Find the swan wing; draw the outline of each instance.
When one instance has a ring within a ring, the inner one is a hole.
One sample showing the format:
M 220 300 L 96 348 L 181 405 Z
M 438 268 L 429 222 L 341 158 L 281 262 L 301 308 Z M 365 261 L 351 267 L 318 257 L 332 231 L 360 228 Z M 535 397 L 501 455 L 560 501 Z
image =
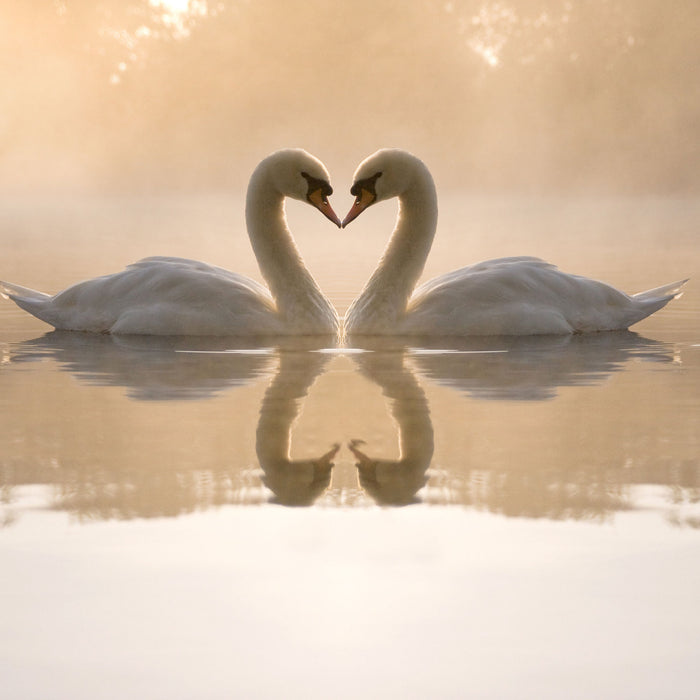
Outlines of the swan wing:
M 410 301 L 411 305 L 417 304 L 422 299 L 436 290 L 448 288 L 453 285 L 456 290 L 464 280 L 483 278 L 487 276 L 495 276 L 501 273 L 508 275 L 518 271 L 538 269 L 557 270 L 556 266 L 539 258 L 530 256 L 512 256 L 495 259 L 480 262 L 454 270 L 429 280 L 416 288 Z M 492 286 L 491 291 L 496 291 Z
M 439 276 L 418 288 L 410 301 L 404 321 L 404 332 L 446 335 L 510 335 L 555 334 L 625 329 L 662 307 L 678 294 L 682 283 L 676 283 L 634 296 L 630 296 L 602 282 L 562 272 L 552 265 L 536 258 L 516 257 L 486 261 Z
M 178 258 L 152 257 L 130 265 L 123 271 L 78 283 L 52 297 L 9 284 L 10 296 L 19 306 L 58 329 L 128 334 L 177 335 L 258 335 L 280 333 L 280 322 L 276 315 L 274 303 L 268 291 L 254 280 L 204 263 Z
M 127 269 L 137 268 L 146 270 L 159 269 L 165 266 L 175 269 L 190 271 L 194 274 L 200 273 L 231 281 L 237 284 L 243 284 L 260 296 L 272 299 L 269 290 L 263 285 L 254 280 L 220 267 L 199 261 L 169 256 L 150 256 L 127 266 Z

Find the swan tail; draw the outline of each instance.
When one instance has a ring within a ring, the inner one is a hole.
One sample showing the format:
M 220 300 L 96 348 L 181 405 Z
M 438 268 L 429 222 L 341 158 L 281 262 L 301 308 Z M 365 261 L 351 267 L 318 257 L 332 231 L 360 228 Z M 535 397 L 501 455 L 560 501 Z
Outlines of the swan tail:
M 35 290 L 11 283 L 0 281 L 0 296 L 10 299 L 15 302 L 17 306 L 43 321 L 56 327 L 55 319 L 52 318 L 51 309 L 50 304 L 46 304 L 53 298 L 51 296 Z
M 633 297 L 636 301 L 644 303 L 653 303 L 663 301 L 664 304 L 672 299 L 680 297 L 683 293 L 682 288 L 688 282 L 689 278 L 669 284 L 633 295 Z
M 0 280 L 0 293 L 4 298 L 8 298 L 18 303 L 21 298 L 21 300 L 36 301 L 44 301 L 49 298 L 49 295 L 35 290 L 11 283 L 8 283 Z
M 682 294 L 682 288 L 689 279 L 679 281 L 639 293 L 632 296 L 633 305 L 625 321 L 624 327 L 626 328 L 656 312 L 668 304 L 668 302 L 681 296 Z

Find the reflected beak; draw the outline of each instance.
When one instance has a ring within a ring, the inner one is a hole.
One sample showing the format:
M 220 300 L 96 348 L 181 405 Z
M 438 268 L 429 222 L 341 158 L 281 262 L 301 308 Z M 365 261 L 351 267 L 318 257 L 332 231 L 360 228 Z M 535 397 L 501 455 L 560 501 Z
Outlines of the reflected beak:
M 344 227 L 356 218 L 369 206 L 375 201 L 376 197 L 377 196 L 368 190 L 363 188 L 360 194 L 356 199 L 353 205 L 348 213 L 342 223 L 342 227 Z
M 341 223 L 338 217 L 333 210 L 327 198 L 323 193 L 322 189 L 320 188 L 309 193 L 308 197 L 308 201 L 326 217 L 339 227 L 341 227 Z

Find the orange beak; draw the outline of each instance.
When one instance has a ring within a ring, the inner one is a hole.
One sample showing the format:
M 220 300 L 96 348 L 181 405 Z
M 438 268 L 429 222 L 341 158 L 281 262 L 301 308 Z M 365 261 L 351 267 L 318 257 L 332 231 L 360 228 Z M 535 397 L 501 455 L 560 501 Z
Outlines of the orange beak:
M 353 205 L 348 213 L 342 223 L 342 227 L 344 227 L 356 218 L 369 206 L 375 201 L 376 197 L 377 196 L 368 190 L 363 188 L 360 194 L 356 199 Z
M 338 217 L 333 210 L 326 196 L 325 196 L 320 188 L 308 194 L 308 198 L 309 202 L 331 221 L 339 227 L 341 227 L 341 223 Z

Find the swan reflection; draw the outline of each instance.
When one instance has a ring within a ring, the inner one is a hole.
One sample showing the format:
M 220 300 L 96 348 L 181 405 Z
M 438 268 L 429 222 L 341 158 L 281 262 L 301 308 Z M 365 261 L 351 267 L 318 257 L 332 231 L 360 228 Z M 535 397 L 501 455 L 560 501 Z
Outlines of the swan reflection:
M 328 486 L 338 444 L 331 443 L 319 456 L 299 459 L 290 458 L 292 429 L 308 390 L 333 356 L 334 336 L 282 338 L 242 341 L 233 338 L 195 337 L 182 338 L 97 335 L 55 331 L 10 347 L 8 365 L 15 367 L 47 359 L 55 361 L 59 369 L 92 386 L 125 388 L 128 397 L 137 403 L 124 405 L 120 396 L 103 397 L 97 411 L 75 403 L 68 431 L 60 418 L 50 421 L 51 430 L 41 433 L 39 426 L 24 427 L 32 453 L 27 455 L 35 483 L 49 483 L 54 486 L 56 507 L 76 513 L 83 518 L 118 518 L 172 516 L 202 508 L 229 503 L 254 503 L 267 500 L 288 505 L 310 505 Z M 197 399 L 202 407 L 229 388 L 250 385 L 265 377 L 273 377 L 260 403 L 229 401 L 226 408 L 211 407 L 202 423 L 201 408 L 193 407 L 184 414 L 176 407 Z M 252 441 L 232 437 L 234 424 L 250 422 L 252 406 L 259 406 L 254 445 L 258 466 L 247 466 L 246 454 Z M 152 426 L 150 411 L 138 407 L 139 403 L 159 401 L 164 419 Z M 26 476 L 1 473 L 3 487 L 26 482 Z M 194 425 L 171 419 L 174 415 L 194 418 Z M 260 487 L 260 467 L 263 485 L 272 492 L 272 497 Z
M 390 505 L 406 505 L 417 501 L 416 493 L 426 484 L 428 478 L 426 474 L 433 456 L 434 446 L 433 428 L 427 398 L 412 372 L 405 365 L 406 352 L 398 351 L 374 351 L 353 356 L 362 375 L 381 387 L 384 396 L 390 399 L 391 412 L 398 429 L 400 455 L 398 460 L 375 458 L 366 453 L 363 439 L 353 439 L 348 446 L 356 458 L 359 478 L 362 488 L 378 503 Z
M 363 439 L 353 439 L 348 446 L 356 458 L 360 485 L 378 504 L 405 505 L 419 501 L 418 493 L 428 482 L 428 472 L 434 452 L 434 434 L 428 400 L 415 375 L 413 367 L 430 381 L 466 392 L 478 399 L 539 401 L 553 397 L 558 387 L 596 384 L 621 368 L 630 357 L 642 356 L 655 361 L 669 361 L 669 351 L 665 346 L 629 333 L 600 336 L 582 336 L 556 337 L 440 340 L 432 343 L 425 338 L 419 347 L 400 347 L 394 341 L 375 338 L 363 344 L 364 352 L 352 355 L 361 374 L 381 388 L 383 395 L 390 400 L 390 410 L 397 427 L 400 455 L 397 460 L 372 457 Z M 497 466 L 461 464 L 460 471 L 471 475 L 466 489 L 464 479 L 460 479 L 461 502 L 482 505 L 499 512 L 514 511 L 520 508 L 508 502 L 523 496 L 525 501 L 543 506 L 543 499 L 532 491 L 552 494 L 554 489 L 567 504 L 559 512 L 578 513 L 574 501 L 581 500 L 589 508 L 607 510 L 621 507 L 622 498 L 618 488 L 613 494 L 609 484 L 603 484 L 603 493 L 593 493 L 597 488 L 592 482 L 586 487 L 563 483 L 555 487 L 557 479 L 567 480 L 567 474 L 522 474 L 516 469 L 499 470 Z M 554 516 L 550 503 L 546 510 Z
M 313 352 L 284 352 L 280 353 L 278 370 L 262 401 L 256 435 L 256 452 L 263 474 L 262 481 L 274 494 L 273 501 L 285 505 L 299 506 L 312 504 L 329 486 L 334 457 L 341 447 L 337 442 L 327 451 L 316 458 L 294 459 L 290 458 L 293 425 L 299 414 L 302 402 L 315 380 L 324 370 L 330 358 L 328 354 Z
M 379 505 L 406 505 L 419 502 L 463 505 L 511 516 L 601 519 L 641 503 L 636 486 L 666 489 L 667 509 L 697 501 L 699 468 L 696 451 L 691 455 L 692 415 L 671 414 L 654 405 L 629 424 L 620 408 L 628 401 L 647 401 L 648 384 L 623 382 L 616 388 L 617 408 L 605 409 L 609 395 L 598 392 L 569 392 L 552 403 L 560 388 L 598 385 L 633 362 L 673 363 L 673 347 L 628 333 L 548 338 L 498 338 L 458 340 L 377 339 L 350 347 L 335 347 L 331 339 L 273 339 L 241 343 L 228 339 L 120 337 L 55 332 L 8 348 L 6 404 L 16 407 L 4 417 L 7 456 L 0 471 L 2 489 L 24 484 L 51 484 L 55 495 L 52 506 L 89 519 L 171 516 L 225 504 L 275 503 L 300 507 L 316 503 L 352 505 L 346 496 L 358 487 Z M 379 388 L 394 426 L 390 431 L 367 425 L 364 411 L 347 405 L 346 389 L 360 387 L 361 402 L 372 393 L 359 376 Z M 60 370 L 91 386 L 125 388 L 128 400 L 119 391 L 76 391 L 45 372 L 17 373 L 44 359 L 54 360 Z M 314 437 L 303 439 L 293 431 L 312 388 L 327 371 L 329 392 L 313 394 Z M 399 458 L 381 455 L 398 439 Z
M 648 485 L 671 487 L 673 507 L 689 500 L 696 501 L 699 469 L 698 460 L 686 460 L 684 470 L 671 473 L 646 449 L 639 456 L 637 445 L 618 437 L 601 456 L 596 447 L 601 439 L 571 431 L 577 442 L 557 439 L 554 423 L 542 425 L 534 436 L 493 430 L 500 443 L 485 443 L 483 453 L 474 447 L 480 429 L 467 416 L 500 415 L 494 402 L 531 401 L 542 402 L 555 396 L 559 387 L 589 386 L 601 383 L 633 359 L 663 363 L 673 362 L 673 347 L 626 332 L 593 336 L 574 336 L 566 338 L 492 339 L 424 342 L 418 347 L 399 346 L 396 339 L 366 341 L 352 356 L 361 374 L 381 388 L 398 431 L 400 455 L 396 460 L 374 457 L 377 448 L 355 438 L 348 446 L 356 458 L 361 487 L 379 504 L 402 505 L 423 501 L 464 505 L 512 516 L 606 520 L 612 513 L 637 508 L 637 487 Z M 459 440 L 469 451 L 448 444 L 441 444 L 440 469 L 434 466 L 434 431 L 428 399 L 417 379 L 418 373 L 431 382 L 465 392 L 474 400 L 467 414 L 451 418 L 449 428 L 454 431 L 463 426 Z M 685 525 L 694 526 L 692 519 L 682 519 Z
M 432 382 L 464 392 L 475 398 L 497 400 L 538 401 L 553 398 L 561 387 L 596 385 L 621 369 L 631 359 L 663 363 L 673 363 L 673 346 L 643 337 L 630 331 L 562 336 L 543 336 L 482 338 L 429 341 L 411 349 L 412 359 L 420 374 Z
M 54 331 L 14 346 L 10 362 L 18 363 L 44 359 L 54 359 L 61 369 L 94 386 L 112 386 L 125 388 L 129 397 L 138 400 L 197 400 L 215 396 L 230 388 L 247 385 L 271 374 L 274 366 L 276 348 L 289 347 L 301 349 L 332 346 L 336 342 L 334 336 L 290 339 L 276 337 L 260 339 L 201 337 L 123 336 Z

